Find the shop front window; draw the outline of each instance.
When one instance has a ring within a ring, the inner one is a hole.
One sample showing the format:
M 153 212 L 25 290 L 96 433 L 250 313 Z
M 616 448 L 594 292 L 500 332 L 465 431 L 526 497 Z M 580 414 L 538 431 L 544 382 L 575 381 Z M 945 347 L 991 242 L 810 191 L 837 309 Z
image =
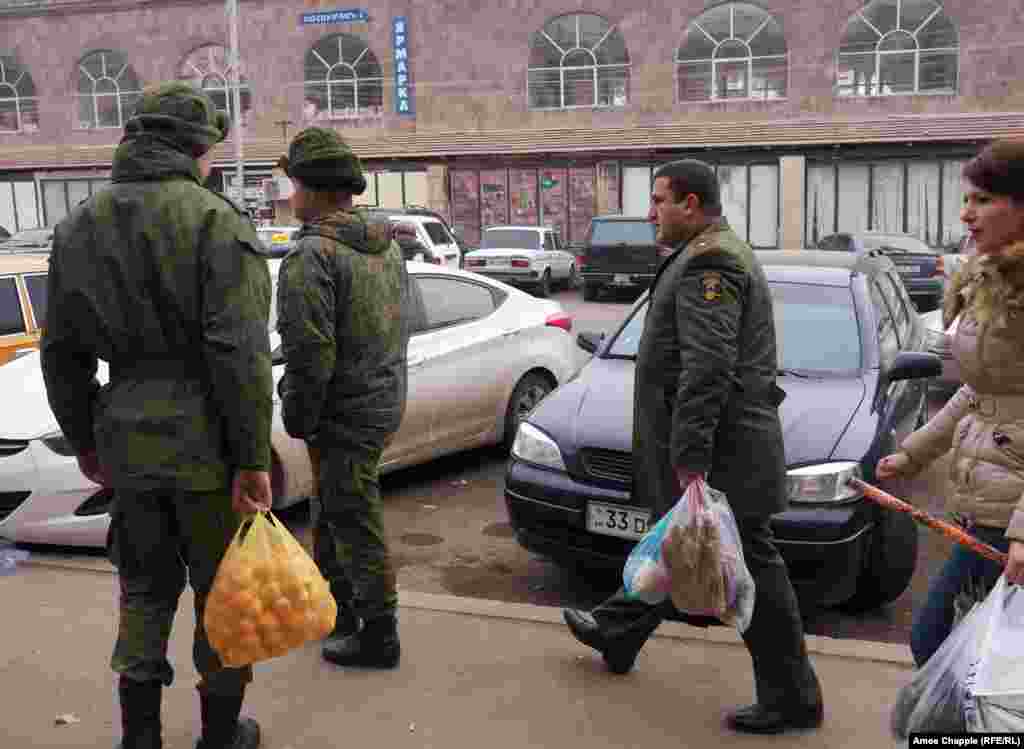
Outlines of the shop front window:
M 481 228 L 509 224 L 508 207 L 507 169 L 482 171 L 480 177 Z
M 537 171 L 533 169 L 509 169 L 509 181 L 511 216 L 511 224 L 537 225 L 539 221 L 539 210 L 537 198 Z
M 453 227 L 462 231 L 464 239 L 470 244 L 479 245 L 481 236 L 480 189 L 479 173 L 475 170 L 454 170 L 450 173 L 451 189 L 451 210 Z

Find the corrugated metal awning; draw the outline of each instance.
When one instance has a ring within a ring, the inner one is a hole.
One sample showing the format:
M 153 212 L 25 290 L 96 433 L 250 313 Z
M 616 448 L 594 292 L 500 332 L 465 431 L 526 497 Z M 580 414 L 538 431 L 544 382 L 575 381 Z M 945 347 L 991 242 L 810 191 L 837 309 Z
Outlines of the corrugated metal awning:
M 533 154 L 623 153 L 633 151 L 666 151 L 694 148 L 788 147 L 857 144 L 966 142 L 1024 135 L 1024 112 L 929 115 L 907 115 L 854 119 L 850 118 L 759 120 L 738 118 L 726 121 L 685 120 L 654 125 L 588 129 L 570 128 L 462 131 L 440 130 L 398 130 L 383 132 L 341 132 L 361 159 L 437 160 L 470 156 L 527 156 Z M 67 144 L 33 145 L 7 142 L 0 147 L 0 169 L 63 168 L 109 166 L 116 144 L 83 146 Z M 244 142 L 246 162 L 273 162 L 285 149 L 279 138 L 259 138 Z M 233 162 L 233 146 L 230 141 L 218 145 L 214 154 L 218 163 Z

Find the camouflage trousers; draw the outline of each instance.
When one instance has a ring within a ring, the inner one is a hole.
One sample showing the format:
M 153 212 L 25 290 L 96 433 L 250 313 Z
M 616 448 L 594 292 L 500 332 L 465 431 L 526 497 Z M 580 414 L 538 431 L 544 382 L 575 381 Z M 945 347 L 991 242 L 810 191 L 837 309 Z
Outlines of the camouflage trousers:
M 318 477 L 316 494 L 313 503 L 313 536 L 314 558 L 321 572 L 328 581 L 340 608 L 349 607 L 363 620 L 394 614 L 397 606 L 396 578 L 387 542 L 383 521 L 383 509 L 379 485 L 379 466 L 382 448 L 367 448 L 357 451 L 344 447 L 326 447 L 321 449 L 309 447 L 314 476 Z
M 181 595 L 188 581 L 194 591 L 196 624 L 193 643 L 193 662 L 201 678 L 199 690 L 213 694 L 240 695 L 252 678 L 252 667 L 225 668 L 208 642 L 202 623 L 206 599 L 221 559 L 241 520 L 233 510 L 228 491 L 192 492 L 169 490 L 134 491 L 118 490 L 115 494 L 108 537 L 108 556 L 119 572 L 120 594 L 118 635 L 111 662 L 113 670 L 136 681 L 158 681 L 170 686 L 175 675 L 167 657 L 168 643 Z

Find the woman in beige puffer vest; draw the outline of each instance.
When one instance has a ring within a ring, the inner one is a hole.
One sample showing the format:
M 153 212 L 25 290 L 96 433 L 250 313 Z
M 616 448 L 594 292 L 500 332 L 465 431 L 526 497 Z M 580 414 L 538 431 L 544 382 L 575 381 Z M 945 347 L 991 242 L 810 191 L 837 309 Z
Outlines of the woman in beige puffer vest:
M 969 531 L 978 539 L 1009 553 L 1010 560 L 1005 572 L 1009 583 L 1024 583 L 1024 341 L 1024 141 L 1000 141 L 988 147 L 964 168 L 964 202 L 960 216 L 974 238 L 977 253 L 954 278 L 944 301 L 944 323 L 952 339 L 952 349 L 964 384 L 938 414 L 903 442 L 900 451 L 881 460 L 876 470 L 879 479 L 914 476 L 952 448 L 950 476 L 953 487 L 948 509 L 963 518 Z M 935 652 L 952 630 L 955 617 L 954 600 L 967 586 L 981 584 L 987 591 L 1003 571 L 998 565 L 958 545 L 932 582 L 926 602 L 915 616 L 910 642 L 915 660 L 920 666 Z

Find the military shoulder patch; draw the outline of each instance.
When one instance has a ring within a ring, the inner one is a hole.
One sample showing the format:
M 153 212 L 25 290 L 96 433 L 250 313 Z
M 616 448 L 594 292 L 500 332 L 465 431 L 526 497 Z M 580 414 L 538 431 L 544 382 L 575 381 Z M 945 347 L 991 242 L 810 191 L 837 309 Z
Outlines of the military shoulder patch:
M 721 298 L 722 293 L 721 276 L 718 272 L 705 272 L 701 278 L 702 292 L 703 298 L 706 303 L 711 303 L 718 302 Z

